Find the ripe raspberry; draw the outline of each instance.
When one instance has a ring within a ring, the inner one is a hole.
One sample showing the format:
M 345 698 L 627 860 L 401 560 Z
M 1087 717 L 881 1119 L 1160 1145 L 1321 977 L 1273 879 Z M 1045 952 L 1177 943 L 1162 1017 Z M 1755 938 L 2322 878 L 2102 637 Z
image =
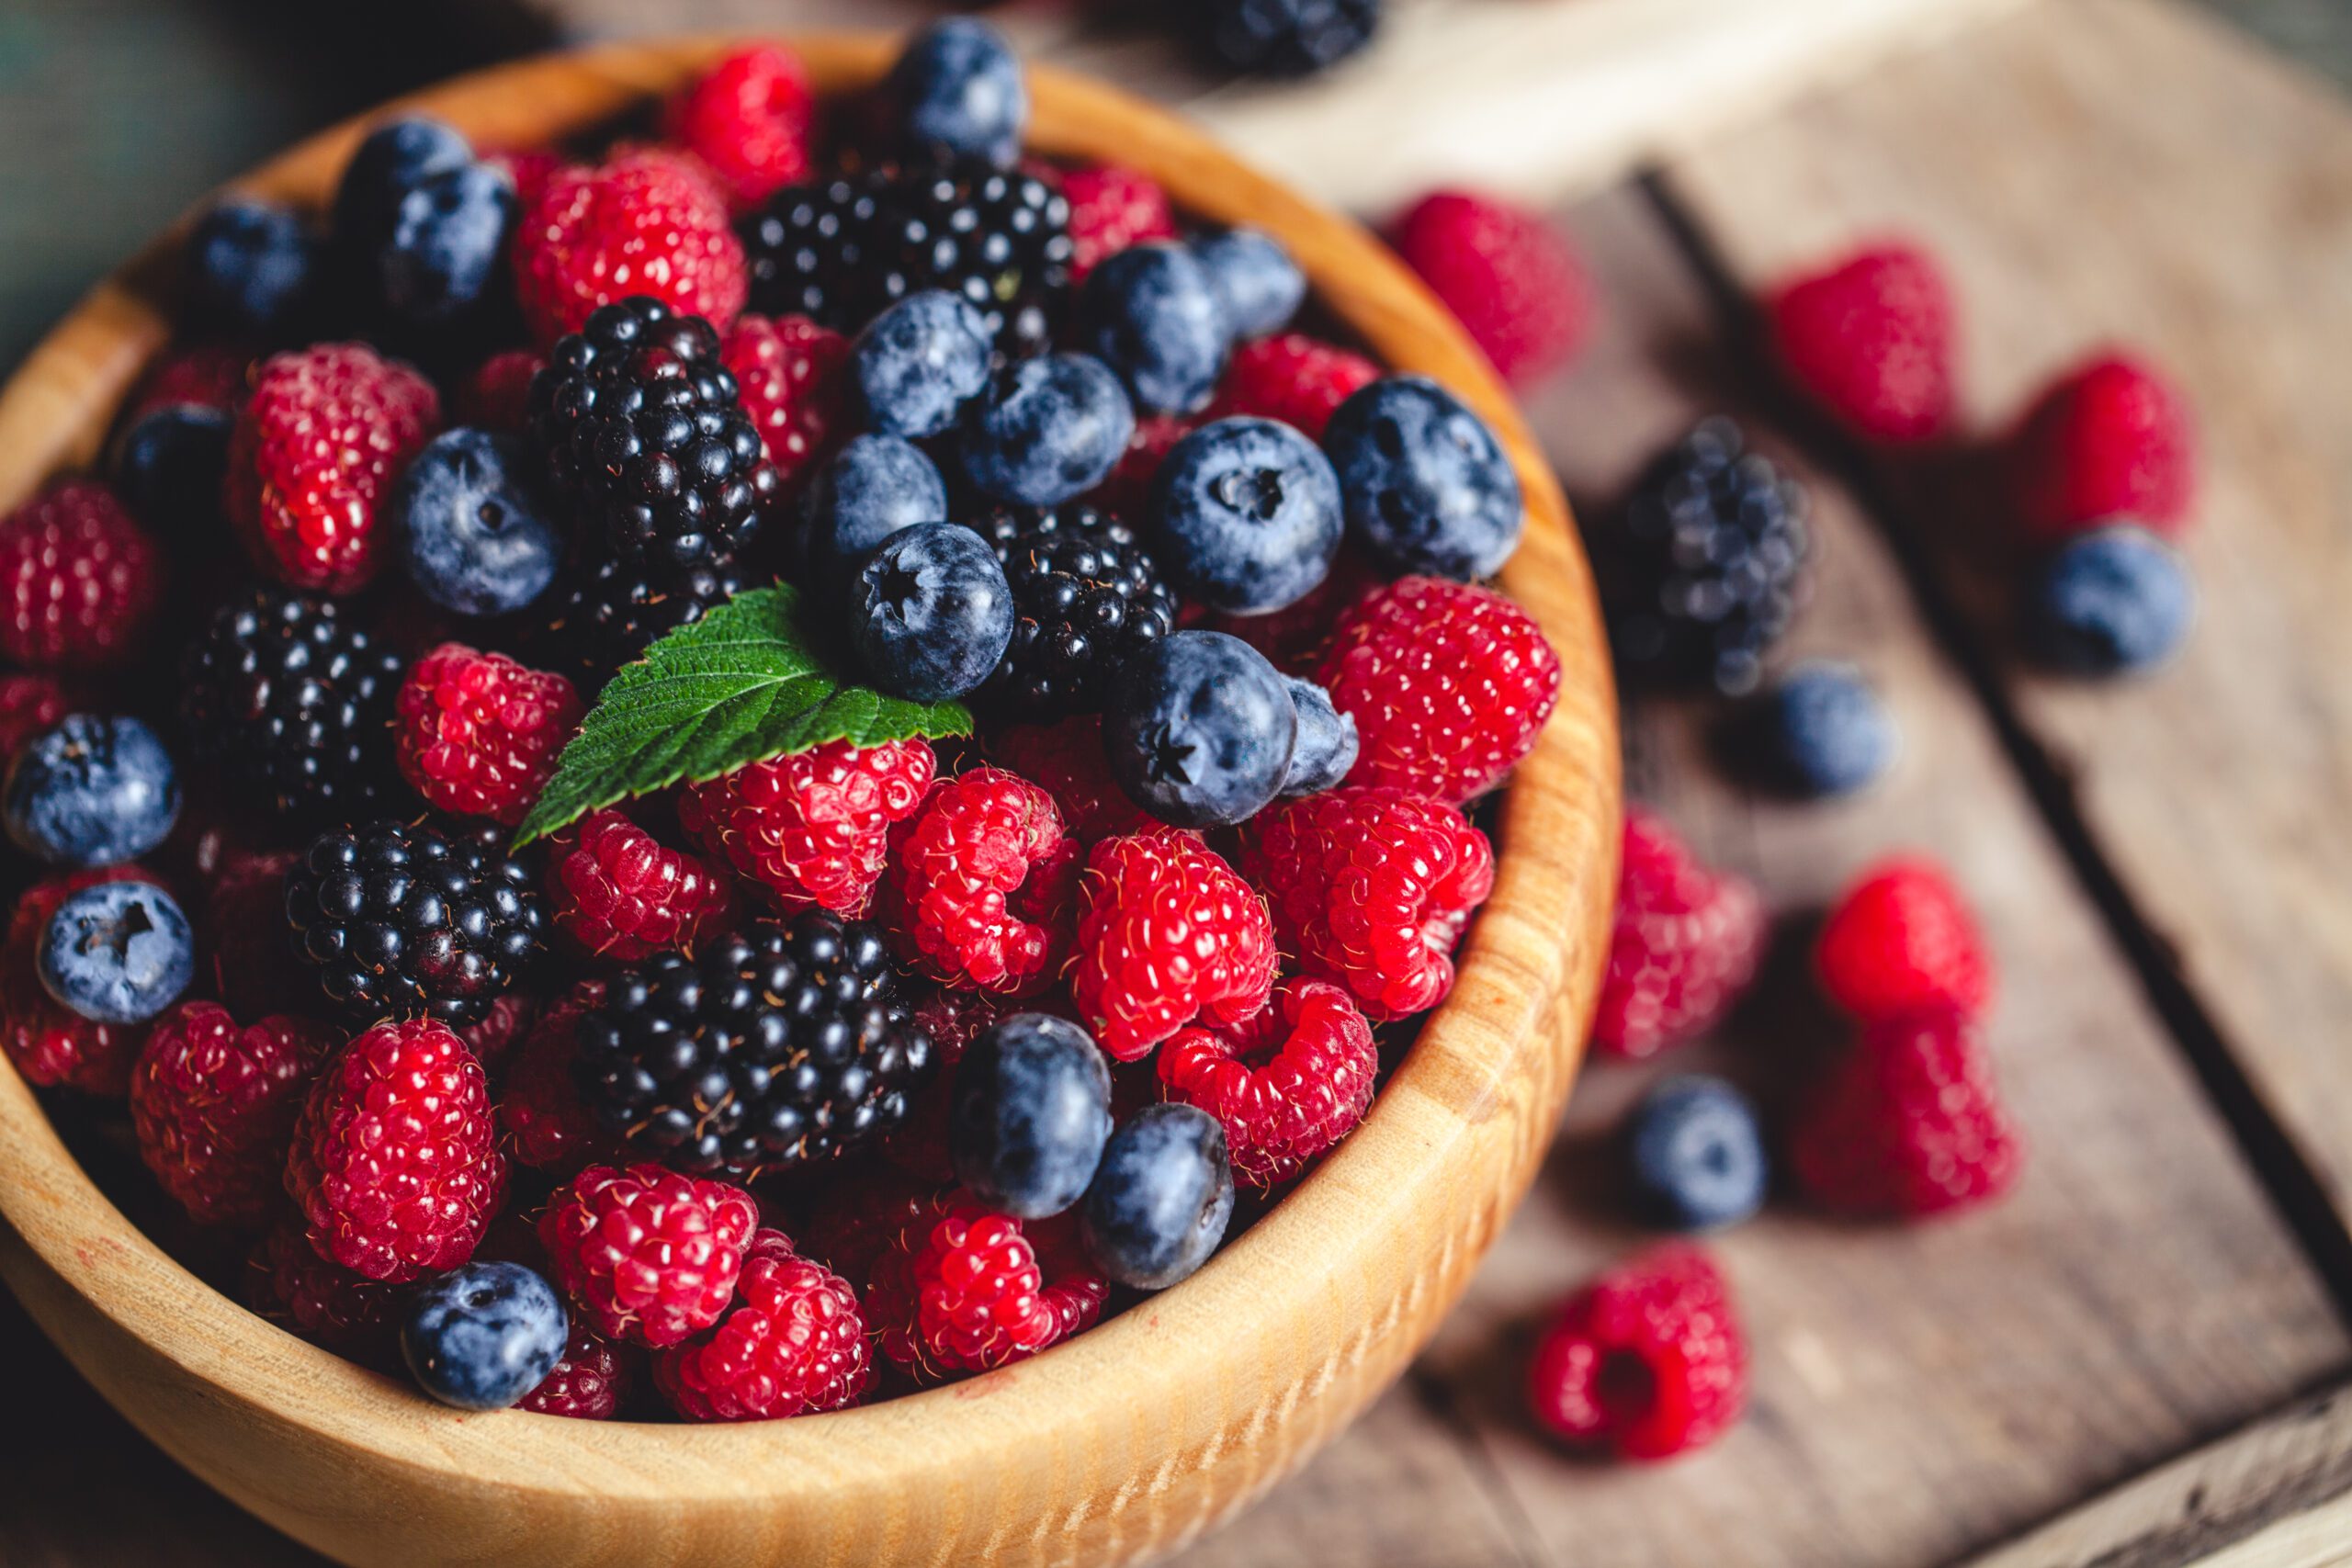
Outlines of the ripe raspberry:
M 990 730 L 986 742 L 989 755 L 1005 768 L 1042 786 L 1053 798 L 1065 822 L 1087 845 L 1110 835 L 1137 831 L 1153 825 L 1153 819 L 1132 803 L 1110 775 L 1103 754 L 1099 716 L 1083 714 L 1046 725 L 1007 726 Z
M 1348 777 L 1353 784 L 1389 785 L 1457 804 L 1492 788 L 1530 750 L 1556 701 L 1560 674 L 1558 658 L 1533 621 L 1513 603 L 1487 589 L 1430 577 L 1407 577 L 1364 595 L 1341 615 L 1317 677 L 1340 711 L 1356 718 L 1360 740 L 1359 761 Z
M 469 1260 L 504 1193 L 507 1165 L 497 1150 L 489 1094 L 481 1067 L 454 1033 L 437 1021 L 417 1019 L 379 1023 L 353 1039 L 317 1078 L 297 1122 L 286 1173 L 287 1188 L 307 1217 L 309 1241 L 322 1258 L 372 1279 L 403 1282 Z
M 342 595 L 358 591 L 374 578 L 392 546 L 391 530 L 379 517 L 379 502 L 394 478 L 440 425 L 440 407 L 433 385 L 406 364 L 386 360 L 361 344 L 323 344 L 272 357 L 261 366 L 232 437 L 223 496 L 227 512 L 255 562 L 292 587 Z
M 576 1319 L 569 1326 L 567 1343 L 560 1358 L 546 1378 L 519 1402 L 516 1408 L 539 1414 L 587 1420 L 615 1419 L 627 1402 L 636 1380 L 635 1359 L 628 1348 L 603 1337 Z
M 1193 833 L 1158 825 L 1139 832 L 1103 840 L 1092 849 L 1081 882 L 1077 954 L 1070 983 L 1080 1016 L 1105 1052 L 1119 1061 L 1136 1061 L 1197 1017 L 1212 1027 L 1239 1023 L 1263 1008 L 1272 987 L 1277 957 L 1265 900 Z
M 558 836 L 549 865 L 549 897 L 554 927 L 588 955 L 628 963 L 668 950 L 693 950 L 703 938 L 724 929 L 735 907 L 727 877 L 695 857 L 665 847 L 616 809 L 592 812 L 575 829 Z
M 213 992 L 235 1016 L 257 1017 L 281 1013 L 298 1015 L 318 1010 L 320 996 L 316 976 L 295 955 L 287 942 L 284 911 L 285 874 L 300 862 L 299 853 L 244 854 L 228 861 L 212 884 L 198 927 L 199 974 L 211 976 Z
M 624 149 L 600 167 L 569 167 L 557 172 L 517 222 L 514 250 L 517 293 L 530 327 L 542 345 L 580 330 L 595 309 L 634 296 L 649 296 L 682 313 L 701 316 L 723 331 L 743 307 L 749 279 L 741 245 L 728 224 L 725 203 L 707 173 L 682 153 L 653 148 Z
M 735 51 L 675 96 L 668 107 L 670 139 L 695 156 L 717 180 L 733 211 L 743 213 L 781 187 L 808 178 L 810 168 L 809 144 L 814 104 L 806 66 L 794 52 L 772 44 L 754 44 Z
M 31 668 L 65 671 L 99 670 L 119 666 L 138 651 L 153 621 L 161 592 L 164 561 L 150 536 L 132 521 L 110 491 L 94 480 L 71 479 L 52 485 L 0 519 L 0 656 Z
M 526 1167 L 566 1176 L 618 1156 L 617 1143 L 599 1126 L 579 1094 L 573 1069 L 578 1052 L 576 1027 L 582 1015 L 603 1005 L 605 983 L 597 979 L 582 980 L 536 1024 L 517 1049 L 495 1108 L 499 1127 L 512 1157 Z
M 1363 355 L 1296 332 L 1255 340 L 1236 347 L 1204 421 L 1241 415 L 1261 417 L 1289 424 L 1319 442 L 1333 412 L 1349 396 L 1379 377 L 1379 367 Z
M 2109 353 L 2094 357 L 2054 378 L 2035 399 L 2009 444 L 2010 483 L 2018 514 L 2029 532 L 2048 540 L 2109 521 L 2129 520 L 2174 535 L 2185 525 L 2196 491 L 2198 461 L 2193 421 L 2184 397 L 2161 374 L 2130 356 Z
M 889 828 L 917 810 L 934 779 L 935 757 L 925 741 L 911 739 L 862 750 L 840 740 L 744 767 L 683 790 L 678 802 L 679 824 L 711 855 L 764 887 L 777 908 L 788 913 L 814 906 L 852 916 L 863 914 L 884 871 Z
M 896 840 L 884 891 L 891 944 L 903 961 L 943 983 L 1019 996 L 1039 989 L 1057 974 L 1069 951 L 1080 850 L 1046 789 L 1004 770 L 982 767 L 939 784 Z
M 741 1189 L 645 1163 L 622 1168 L 593 1165 L 555 1193 L 537 1226 L 556 1281 L 594 1328 L 605 1337 L 654 1348 L 675 1344 L 717 1323 L 731 1301 L 757 1222 L 756 1206 Z
M 1336 1145 L 1363 1118 L 1373 1096 L 1379 1060 L 1369 1025 L 1340 987 L 1316 980 L 1295 980 L 1277 990 L 1271 1007 L 1241 1025 L 1218 1032 L 1188 1028 L 1170 1040 L 1156 1059 L 1162 1098 L 1197 1106 L 1216 1116 L 1225 1129 L 1235 1177 L 1247 1183 L 1266 1189 L 1300 1172 L 1308 1161 Z
M 743 410 L 758 432 L 767 457 L 787 495 L 794 491 L 797 479 L 822 460 L 851 428 L 841 370 L 848 356 L 848 339 L 804 316 L 767 317 L 744 313 L 725 335 L 720 353 L 721 363 L 735 376 Z
M 567 161 L 561 154 L 544 146 L 481 152 L 480 161 L 503 170 L 508 175 L 515 192 L 518 212 L 530 209 L 556 174 L 567 167 Z
M 1582 261 L 1564 238 L 1532 212 L 1498 197 L 1461 191 L 1439 191 L 1424 197 L 1396 221 L 1391 241 L 1401 256 L 1455 315 L 1503 377 L 1514 382 L 1528 382 L 1566 363 L 1584 344 L 1594 314 L 1593 288 Z
M 1194 417 L 1145 413 L 1137 419 L 1126 450 L 1109 476 L 1080 501 L 1118 519 L 1140 521 L 1148 516 L 1148 495 L 1154 476 L 1171 448 L 1202 422 Z
M 1592 1043 L 1601 1054 L 1640 1059 L 1705 1032 L 1726 1014 L 1753 980 L 1769 937 L 1769 919 L 1755 886 L 1738 876 L 1713 872 L 1698 862 L 1662 818 L 1635 807 L 1625 813 L 1620 888 L 1610 956 L 1593 1025 Z
M 1276 804 L 1248 826 L 1242 863 L 1244 871 L 1267 897 L 1276 932 L 1304 973 L 1338 982 L 1375 1021 L 1405 1017 L 1431 1008 L 1450 991 L 1454 973 L 1451 955 L 1475 909 L 1493 889 L 1494 863 L 1489 840 L 1453 807 L 1393 788 L 1351 786 Z
M 652 1364 L 656 1384 L 680 1416 L 702 1422 L 776 1419 L 852 1406 L 861 1401 L 872 1382 L 872 1358 L 855 1292 L 846 1280 L 818 1263 L 798 1256 L 781 1232 L 762 1229 L 752 1241 L 732 1306 L 713 1330 L 659 1354 Z
M 1921 250 L 1898 243 L 1868 248 L 1780 285 L 1764 301 L 1770 336 L 1784 370 L 1796 386 L 1862 437 L 1892 443 L 1918 443 L 1941 434 L 1952 416 L 1954 334 L 1951 292 L 1935 261 Z
M 1704 1251 L 1685 1243 L 1656 1247 L 1607 1272 L 1571 1296 L 1539 1341 L 1529 1373 L 1527 1393 L 1538 1423 L 1572 1445 L 1636 1460 L 1658 1460 L 1712 1442 L 1739 1416 L 1746 1400 L 1747 1348 L 1725 1282 Z
M 462 426 L 514 434 L 525 434 L 528 422 L 527 406 L 530 383 L 548 361 L 531 349 L 510 349 L 494 354 L 481 363 L 459 388 L 453 400 L 453 423 Z
M 306 1241 L 300 1218 L 288 1215 L 276 1224 L 255 1247 L 250 1261 L 246 1295 L 253 1310 L 308 1341 L 369 1366 L 383 1367 L 398 1363 L 397 1331 L 400 1313 L 407 1292 L 397 1284 L 361 1276 L 320 1258 Z
M 493 1080 L 504 1070 L 511 1053 L 538 1022 L 541 998 L 531 993 L 511 990 L 491 998 L 477 1019 L 452 1023 L 453 1029 Z
M 1166 191 L 1142 172 L 1116 164 L 1101 164 L 1063 172 L 1059 186 L 1069 207 L 1068 231 L 1073 248 L 1069 270 L 1072 285 L 1079 283 L 1103 259 L 1133 245 L 1149 241 L 1176 239 L 1178 233 L 1173 210 Z
M 1998 1095 L 1989 1057 L 1970 1022 L 1949 1012 L 1928 1012 L 1883 1021 L 1867 1027 L 1857 1047 L 1815 1092 L 1791 1128 L 1791 1164 L 1804 1190 L 1823 1207 L 1840 1213 L 1921 1217 L 1971 1205 L 2005 1193 L 2018 1175 L 2022 1155 L 2018 1136 Z
M 880 1350 L 895 1363 L 924 1377 L 989 1371 L 1026 1359 L 1094 1323 L 1108 1294 L 1107 1282 L 1080 1258 L 1068 1217 L 1035 1223 L 1035 1236 L 1025 1233 L 1023 1222 L 985 1209 L 959 1193 L 931 1224 L 908 1235 L 906 1251 L 886 1253 L 877 1263 L 865 1305 Z
M 553 773 L 560 753 L 585 714 L 586 705 L 564 676 L 529 669 L 506 656 L 448 641 L 424 655 L 411 670 L 396 698 L 395 727 L 400 771 L 428 804 L 458 815 L 489 818 L 507 827 L 519 823 Z
M 208 343 L 175 350 L 154 363 L 127 400 L 121 422 L 127 427 L 145 414 L 168 405 L 186 404 L 233 412 L 244 403 L 254 356 L 246 346 L 227 343 Z
M 1285 673 L 1312 678 L 1323 661 L 1340 617 L 1382 581 L 1358 554 L 1343 547 L 1324 581 L 1299 600 L 1283 609 L 1255 615 L 1209 615 L 1200 625 L 1237 637 L 1263 654 Z
M 1829 999 L 1866 1024 L 1915 1012 L 1948 1010 L 1971 1018 L 1982 1013 L 1993 991 L 1993 967 L 1973 912 L 1941 868 L 1925 858 L 1897 857 L 1872 867 L 1839 898 L 1820 932 L 1815 953 L 1815 971 Z
M 20 747 L 28 739 L 57 724 L 72 710 L 71 699 L 56 681 L 46 674 L 0 673 L 0 773 L 4 772 Z
M 158 1020 L 131 1072 L 130 1100 L 140 1154 L 164 1190 L 200 1224 L 258 1227 L 277 1206 L 293 1128 L 311 1080 L 340 1041 L 323 1026 L 288 1017 L 270 1017 L 241 1029 L 227 1010 L 212 1002 L 185 1002 Z
M 146 878 L 145 873 L 128 865 L 72 872 L 34 885 L 19 898 L 0 949 L 0 1047 L 22 1076 L 35 1087 L 63 1086 L 103 1097 L 119 1096 L 127 1089 L 130 1068 L 147 1035 L 147 1026 L 102 1024 L 84 1018 L 53 1000 L 37 977 L 36 953 L 41 932 L 64 899 L 74 893 L 109 881 Z

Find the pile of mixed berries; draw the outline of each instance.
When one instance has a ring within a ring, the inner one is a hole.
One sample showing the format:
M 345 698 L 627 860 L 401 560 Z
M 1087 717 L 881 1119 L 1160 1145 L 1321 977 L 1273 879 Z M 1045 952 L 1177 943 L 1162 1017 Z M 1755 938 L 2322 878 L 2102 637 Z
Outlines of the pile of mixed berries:
M 186 339 L 130 400 L 105 477 L 62 479 L 0 522 L 0 726 L 7 839 L 30 862 L 0 956 L 0 1048 L 33 1084 L 127 1106 L 139 1154 L 206 1257 L 229 1239 L 253 1304 L 297 1333 L 466 1407 L 729 1421 L 799 1416 L 1019 1361 L 1203 1266 L 1248 1195 L 1295 1179 L 1363 1118 L 1383 1071 L 1383 1034 L 1447 996 L 1457 942 L 1494 883 L 1493 848 L 1464 811 L 1526 756 L 1554 705 L 1560 666 L 1531 618 L 1487 586 L 1521 531 L 1518 482 L 1492 431 L 1445 389 L 1296 330 L 1306 281 L 1278 243 L 1249 229 L 1185 233 L 1159 188 L 1132 170 L 1023 163 L 1023 74 L 988 28 L 953 19 L 918 34 L 879 89 L 821 115 L 798 61 L 773 46 L 730 54 L 669 104 L 664 140 L 560 151 L 479 149 L 437 121 L 404 118 L 366 136 L 322 214 L 235 197 L 201 217 L 187 243 Z M 786 595 L 842 711 L 933 716 L 856 744 L 833 728 L 518 833 L 589 740 L 616 671 L 654 668 L 755 593 Z

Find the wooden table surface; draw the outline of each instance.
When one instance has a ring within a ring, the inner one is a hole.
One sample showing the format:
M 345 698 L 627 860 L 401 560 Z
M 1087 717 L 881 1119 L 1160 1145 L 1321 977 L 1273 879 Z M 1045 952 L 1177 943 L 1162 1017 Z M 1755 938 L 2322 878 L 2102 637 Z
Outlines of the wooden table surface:
M 1516 1416 L 1516 1371 L 1531 1324 L 1566 1288 L 1640 1238 L 1612 1213 L 1598 1178 L 1600 1139 L 1655 1070 L 1598 1065 L 1579 1088 L 1548 1170 L 1430 1352 L 1374 1413 L 1263 1506 L 1179 1559 L 1190 1568 L 1491 1565 L 2352 1562 L 2352 110 L 2319 81 L 2173 0 L 1886 0 L 1936 36 L 1894 53 L 1855 6 L 1814 6 L 1853 56 L 1825 84 L 1751 51 L 1739 122 L 1679 120 L 1636 95 L 1656 41 L 1631 26 L 1560 69 L 1616 118 L 1508 162 L 1536 165 L 1602 281 L 1605 323 L 1591 353 L 1528 401 L 1573 496 L 1595 504 L 1702 411 L 1734 411 L 1813 487 L 1822 541 L 1818 592 L 1796 648 L 1860 662 L 1892 702 L 1907 742 L 1896 776 L 1856 803 L 1800 807 L 1745 794 L 1711 762 L 1708 711 L 1647 703 L 1629 714 L 1629 783 L 1794 917 L 1758 1005 L 1668 1066 L 1722 1069 L 1773 1102 L 1830 1029 L 1809 1013 L 1792 964 L 1805 914 L 1877 852 L 1922 846 L 1960 869 L 2003 964 L 1990 1039 L 2031 1148 L 2026 1181 L 2002 1207 L 1914 1231 L 1836 1225 L 1781 1207 L 1720 1240 L 1757 1349 L 1749 1418 L 1708 1454 L 1651 1470 L 1568 1463 Z M 1987 540 L 2000 523 L 1970 451 L 1891 467 L 1822 431 L 1761 374 L 1740 300 L 1751 284 L 1859 235 L 1916 233 L 1943 257 L 1962 292 L 1969 431 L 1989 437 L 2048 372 L 2098 341 L 2136 344 L 2192 389 L 2210 459 L 2193 558 L 2203 617 L 2185 657 L 2150 682 L 2094 688 L 2046 681 L 2015 660 Z M 18 351 L 66 287 L 208 179 L 338 107 L 319 75 L 379 88 L 562 26 L 742 21 L 749 0 L 548 0 L 488 34 L 427 28 L 395 58 L 338 30 L 288 40 L 268 3 L 169 13 L 148 0 L 29 0 L 29 26 L 0 17 L 0 125 L 45 115 L 96 126 L 40 28 L 119 49 L 118 78 L 178 81 L 142 112 L 187 132 L 145 161 L 102 139 L 44 141 L 0 184 L 0 350 Z M 314 1562 L 182 1476 L 95 1400 L 1 1297 L 13 1419 L 0 1424 L 0 1565 Z M 1276 99 L 1208 91 L 1202 112 L 1282 148 L 1301 177 L 1376 206 L 1395 183 Z M 1189 99 L 1204 92 L 1145 42 L 1102 39 L 1044 6 L 1006 12 L 1032 41 Z M 2317 63 L 2352 70 L 2344 11 L 2308 0 L 2225 4 Z M 1584 5 L 1630 17 L 1627 0 L 1509 0 L 1529 17 Z M 1408 18 L 1446 3 L 1472 11 L 1500 0 L 1394 0 Z M 357 68 L 284 80 L 302 56 Z M 1314 113 L 1353 114 L 1344 79 Z M 1457 156 L 1432 132 L 1416 156 Z

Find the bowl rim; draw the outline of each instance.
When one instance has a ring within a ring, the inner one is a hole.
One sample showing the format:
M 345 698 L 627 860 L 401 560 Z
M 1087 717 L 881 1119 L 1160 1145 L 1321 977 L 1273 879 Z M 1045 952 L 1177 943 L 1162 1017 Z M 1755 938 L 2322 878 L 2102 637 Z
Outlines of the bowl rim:
M 62 1318 L 93 1312 L 157 1359 L 141 1376 L 182 1374 L 246 1417 L 322 1439 L 334 1450 L 479 1496 L 807 1501 L 847 1485 L 860 1465 L 944 1473 L 989 1461 L 1015 1432 L 1099 1433 L 1126 1422 L 1134 1454 L 1099 1474 L 1167 1483 L 1136 1410 L 1197 1399 L 1204 1370 L 1239 1381 L 1245 1401 L 1213 1418 L 1249 1433 L 1304 1421 L 1302 1453 L 1355 1413 L 1419 1346 L 1531 1179 L 1576 1068 L 1605 955 L 1615 888 L 1619 785 L 1614 701 L 1591 581 L 1557 484 L 1499 381 L 1444 309 L 1368 232 L 1258 173 L 1178 117 L 1086 77 L 1031 62 L 1033 153 L 1134 164 L 1160 180 L 1182 212 L 1216 222 L 1254 222 L 1281 235 L 1310 276 L 1317 299 L 1388 368 L 1430 374 L 1493 423 L 1520 474 L 1529 516 L 1525 540 L 1500 582 L 1545 628 L 1564 663 L 1560 706 L 1501 804 L 1496 889 L 1458 955 L 1460 977 L 1351 1136 L 1193 1277 L 1030 1361 L 957 1384 L 810 1419 L 718 1426 L 591 1423 L 509 1412 L 469 1416 L 294 1337 L 180 1267 L 126 1219 L 71 1157 L 13 1066 L 0 1077 L 0 1271 L 78 1362 L 96 1343 Z M 487 147 L 541 145 L 608 123 L 666 91 L 723 50 L 759 38 L 795 48 L 828 96 L 877 78 L 897 48 L 892 35 L 785 32 L 629 40 L 496 65 L 382 106 L 302 142 L 226 187 L 316 204 L 365 128 L 397 111 L 441 114 Z M 164 278 L 184 220 L 87 297 L 38 344 L 0 393 L 0 509 L 97 453 L 118 403 L 168 337 Z M 1334 1341 L 1283 1391 L 1249 1387 L 1242 1357 L 1278 1317 L 1285 1334 L 1322 1322 Z M 144 1427 L 135 1397 L 85 1363 L 104 1392 Z M 1381 1250 L 1408 1239 L 1425 1248 L 1400 1274 Z M 212 1465 L 198 1472 L 251 1507 L 258 1506 Z

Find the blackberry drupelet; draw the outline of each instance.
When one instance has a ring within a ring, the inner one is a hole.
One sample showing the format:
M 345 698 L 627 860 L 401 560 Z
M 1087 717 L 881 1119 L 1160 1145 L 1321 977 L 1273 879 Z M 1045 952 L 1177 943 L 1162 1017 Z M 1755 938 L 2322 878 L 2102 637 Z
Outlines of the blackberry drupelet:
M 1069 204 L 1058 189 L 1035 175 L 967 162 L 935 166 L 912 165 L 885 174 L 868 254 L 878 292 L 872 305 L 876 311 L 912 293 L 937 288 L 959 293 L 980 310 L 1001 357 L 1029 357 L 1049 348 L 1070 296 L 1070 265 L 1075 248 L 1068 231 Z
M 910 1017 L 878 928 L 816 908 L 703 944 L 695 957 L 669 953 L 612 976 L 605 1007 L 579 1021 L 577 1072 L 585 1105 L 636 1154 L 689 1172 L 743 1176 L 762 1168 L 813 1164 L 876 1140 L 904 1120 L 913 1092 L 933 1066 L 933 1043 Z
M 667 574 L 662 581 L 650 581 L 638 568 L 610 558 L 560 577 L 543 602 L 553 606 L 535 638 L 536 656 L 543 664 L 572 678 L 583 695 L 594 696 L 618 668 L 641 657 L 651 642 L 738 595 L 747 585 L 746 578 L 730 564 Z
M 1626 676 L 1669 684 L 1710 684 L 1725 694 L 1743 694 L 1758 685 L 1768 651 L 1792 622 L 1804 599 L 1809 536 L 1804 492 L 1764 456 L 1747 450 L 1739 426 L 1720 415 L 1702 421 L 1679 442 L 1658 456 L 1631 491 L 1615 519 L 1593 538 L 1617 659 Z
M 1377 30 L 1382 0 L 1203 0 L 1189 9 L 1200 49 L 1215 62 L 1231 70 L 1266 76 L 1304 76 L 1317 73 L 1361 50 Z
M 720 337 L 709 322 L 639 295 L 596 310 L 582 331 L 560 339 L 529 390 L 531 434 L 546 454 L 558 493 L 573 500 L 592 535 L 592 554 L 646 565 L 664 583 L 684 574 L 732 566 L 756 543 L 764 513 L 777 504 L 781 481 L 741 402 L 738 383 L 720 362 Z
M 179 716 L 196 759 L 219 770 L 231 793 L 260 812 L 308 822 L 363 815 L 395 781 L 390 723 L 404 665 L 399 656 L 346 618 L 337 602 L 261 587 L 215 611 L 187 654 Z
M 1070 504 L 1056 508 L 998 506 L 976 525 L 992 544 L 1014 600 L 1015 619 L 1012 641 L 980 694 L 980 699 L 1027 717 L 1046 719 L 1100 709 L 1111 674 L 1125 660 L 1167 636 L 1174 627 L 1178 603 L 1152 558 L 1124 523 L 1089 505 Z
M 545 949 L 546 924 L 535 860 L 506 853 L 507 830 L 496 824 L 439 826 L 379 821 L 322 834 L 286 876 L 285 905 L 296 953 L 315 969 L 326 998 L 355 1021 L 424 1014 L 455 1025 L 474 1021 Z
M 873 281 L 865 273 L 866 250 L 872 239 L 877 209 L 877 183 L 870 176 L 840 175 L 820 181 L 785 187 L 738 223 L 750 270 L 749 309 L 769 316 L 804 315 L 835 331 L 854 333 L 872 312 Z

